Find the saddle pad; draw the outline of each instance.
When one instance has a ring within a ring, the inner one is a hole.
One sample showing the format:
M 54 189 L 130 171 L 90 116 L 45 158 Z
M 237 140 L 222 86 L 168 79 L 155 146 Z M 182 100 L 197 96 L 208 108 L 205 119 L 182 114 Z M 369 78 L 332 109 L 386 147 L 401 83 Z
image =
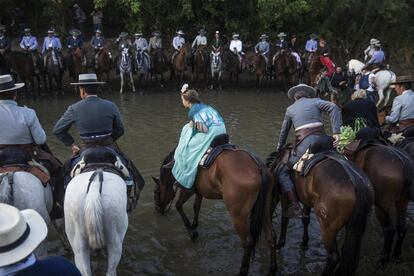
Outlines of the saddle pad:
M 14 165 L 16 166 L 12 166 L 0 167 L 0 174 L 6 173 L 9 172 L 27 172 L 31 174 L 40 180 L 44 187 L 46 187 L 50 180 L 50 176 L 46 173 L 37 167 L 31 166 L 20 166 Z
M 229 144 L 225 144 L 212 148 L 210 147 L 203 156 L 200 161 L 199 166 L 203 168 L 208 168 L 213 164 L 216 159 L 223 151 L 228 150 L 233 150 L 237 147 L 235 145 Z
M 315 154 L 303 161 L 303 166 L 302 166 L 300 171 L 297 172 L 299 172 L 301 176 L 305 177 L 308 175 L 315 165 L 328 158 L 334 158 L 339 159 L 337 158 L 343 159 L 347 159 L 342 155 L 335 151 L 329 151 L 327 152 L 323 152 Z
M 126 166 L 117 155 L 116 157 L 116 161 L 114 165 L 113 165 L 109 163 L 95 163 L 87 164 L 83 158 L 78 162 L 73 167 L 70 173 L 71 178 L 72 178 L 81 173 L 85 172 L 85 168 L 89 166 L 89 165 L 93 165 L 100 164 L 107 167 L 109 166 L 113 166 L 122 173 L 122 177 L 125 179 L 130 177 L 130 175 L 129 171 Z

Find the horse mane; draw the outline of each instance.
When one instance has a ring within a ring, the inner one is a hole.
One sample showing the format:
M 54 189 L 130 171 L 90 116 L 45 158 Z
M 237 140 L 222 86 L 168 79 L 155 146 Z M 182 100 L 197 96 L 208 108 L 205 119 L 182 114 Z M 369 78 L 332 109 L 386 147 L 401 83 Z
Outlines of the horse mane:
M 174 150 L 169 153 L 168 154 L 164 159 L 160 168 L 160 179 L 163 179 L 172 175 L 171 169 L 169 169 L 163 168 L 163 166 L 172 161 L 174 157 L 175 149 L 174 147 Z

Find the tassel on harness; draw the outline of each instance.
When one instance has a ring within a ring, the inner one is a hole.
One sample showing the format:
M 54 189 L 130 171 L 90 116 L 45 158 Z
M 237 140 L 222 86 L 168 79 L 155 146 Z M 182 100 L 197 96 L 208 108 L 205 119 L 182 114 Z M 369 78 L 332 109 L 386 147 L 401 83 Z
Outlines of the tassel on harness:
M 94 172 L 93 173 L 89 179 L 88 185 L 86 193 L 88 193 L 91 185 L 93 181 L 98 174 L 99 177 L 99 181 L 100 185 L 99 190 L 100 194 L 102 192 L 103 180 L 103 169 L 99 169 Z

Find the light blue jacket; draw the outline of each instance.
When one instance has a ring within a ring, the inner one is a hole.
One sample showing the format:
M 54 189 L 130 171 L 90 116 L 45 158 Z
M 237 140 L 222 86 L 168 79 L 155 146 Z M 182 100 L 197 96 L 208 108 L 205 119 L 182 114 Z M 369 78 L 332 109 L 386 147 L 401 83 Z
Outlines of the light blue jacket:
M 28 48 L 33 51 L 36 50 L 37 50 L 38 44 L 36 37 L 32 36 L 24 36 L 21 41 L 20 43 L 20 47 L 23 49 L 27 49 Z
M 412 119 L 414 118 L 414 92 L 411 90 L 406 90 L 400 95 L 394 98 L 394 99 L 390 116 L 386 116 L 385 121 L 386 119 L 386 123 L 396 123 L 401 120 Z

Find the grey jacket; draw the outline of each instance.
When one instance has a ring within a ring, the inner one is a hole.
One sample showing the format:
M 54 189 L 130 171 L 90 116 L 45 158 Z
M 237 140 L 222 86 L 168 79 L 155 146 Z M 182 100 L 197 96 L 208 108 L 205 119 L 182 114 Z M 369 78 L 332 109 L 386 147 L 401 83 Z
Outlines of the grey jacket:
M 285 145 L 290 129 L 293 123 L 294 128 L 296 129 L 302 126 L 313 123 L 323 123 L 322 112 L 328 112 L 331 120 L 332 130 L 333 134 L 340 134 L 341 119 L 341 115 L 339 107 L 332 103 L 318 98 L 300 98 L 287 108 L 284 119 L 282 124 L 282 128 L 279 136 L 279 140 L 277 148 L 279 148 Z
M 111 136 L 114 141 L 124 134 L 124 128 L 119 110 L 114 103 L 95 96 L 88 96 L 88 97 L 70 106 L 56 124 L 53 130 L 53 132 L 61 142 L 67 146 L 73 145 L 74 141 L 73 137 L 68 132 L 72 125 L 75 124 L 82 139 L 100 139 Z
M 402 95 L 395 97 L 393 103 L 391 112 L 390 116 L 386 116 L 385 121 L 386 119 L 386 123 L 396 123 L 401 120 L 412 119 L 414 118 L 414 92 L 411 90 L 407 90 L 402 93 Z

